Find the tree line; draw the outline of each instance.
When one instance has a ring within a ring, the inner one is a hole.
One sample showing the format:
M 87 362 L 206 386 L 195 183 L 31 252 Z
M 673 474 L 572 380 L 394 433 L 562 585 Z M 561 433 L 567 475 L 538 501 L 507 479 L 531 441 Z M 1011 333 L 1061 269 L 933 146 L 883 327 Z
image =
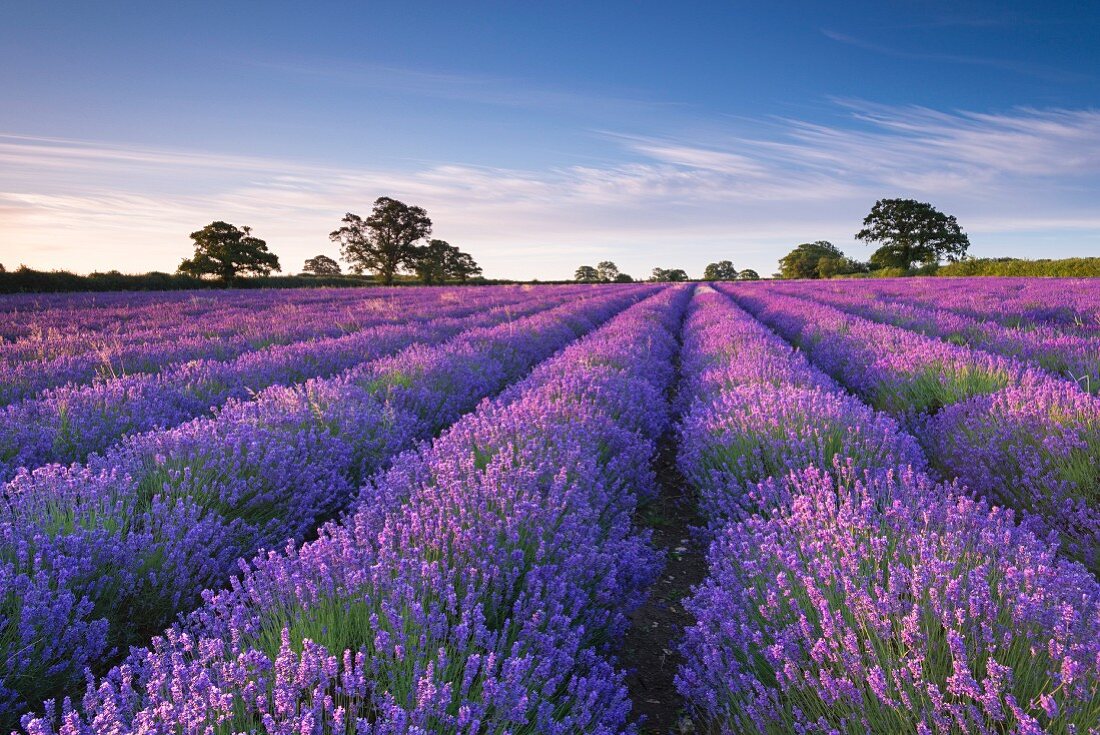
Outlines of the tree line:
M 340 246 L 340 255 L 355 275 L 369 274 L 386 285 L 391 285 L 401 273 L 410 273 L 426 284 L 440 284 L 450 281 L 465 282 L 482 274 L 482 269 L 471 256 L 444 240 L 432 239 L 432 222 L 423 208 L 409 205 L 389 197 L 378 197 L 368 217 L 346 212 L 339 228 L 330 233 L 329 239 Z M 269 250 L 265 241 L 253 235 L 249 226 L 238 227 L 222 221 L 216 221 L 189 235 L 194 244 L 194 255 L 180 262 L 177 272 L 201 278 L 213 277 L 230 286 L 243 276 L 265 277 L 282 270 L 278 257 Z M 340 264 L 328 255 L 320 254 L 304 261 L 303 273 L 324 277 L 338 276 L 342 273 Z
M 616 265 L 610 261 L 602 261 L 595 267 L 584 265 L 577 268 L 574 275 L 574 281 L 582 283 L 630 283 L 636 280 L 628 274 L 620 272 Z M 756 271 L 749 269 L 738 271 L 728 259 L 707 265 L 701 280 L 708 281 L 758 280 L 760 276 Z M 684 269 L 667 269 L 658 267 L 653 269 L 648 280 L 652 282 L 684 282 L 692 280 Z
M 856 240 L 879 245 L 867 262 L 861 262 L 846 255 L 829 241 L 821 240 L 801 244 L 781 259 L 776 277 L 788 279 L 813 279 L 862 274 L 889 275 L 932 274 L 943 260 L 954 263 L 966 260 L 970 241 L 954 216 L 942 213 L 930 204 L 910 199 L 879 199 L 863 221 L 863 228 L 854 235 Z
M 854 239 L 879 246 L 865 263 L 849 257 L 825 239 L 800 244 L 780 260 L 776 278 L 807 279 L 868 275 L 980 275 L 1100 277 L 1100 258 L 1023 260 L 1014 258 L 974 259 L 968 257 L 969 240 L 954 216 L 942 214 L 933 205 L 910 199 L 882 199 L 876 202 Z M 0 263 L 0 292 L 92 290 L 162 290 L 220 285 L 297 287 L 315 285 L 365 285 L 362 281 L 343 275 L 340 262 L 322 253 L 304 261 L 302 277 L 271 276 L 281 271 L 279 259 L 249 228 L 218 221 L 190 234 L 196 253 L 181 262 L 176 274 L 156 273 L 129 275 L 113 271 L 82 276 L 64 271 L 36 271 L 25 266 L 9 273 Z M 346 212 L 340 227 L 329 234 L 353 274 L 365 274 L 385 284 L 414 278 L 426 284 L 485 280 L 474 258 L 444 240 L 432 239 L 432 223 L 425 210 L 388 197 L 378 197 L 368 218 Z M 574 281 L 588 283 L 628 283 L 636 281 L 610 261 L 600 261 L 596 266 L 582 265 L 574 273 Z M 759 273 L 750 269 L 738 271 L 729 259 L 707 264 L 701 281 L 759 280 Z M 674 282 L 691 280 L 684 269 L 654 267 L 648 281 Z
M 830 241 L 821 240 L 800 244 L 779 260 L 779 270 L 773 277 L 785 279 L 814 279 L 863 274 L 884 275 L 932 274 L 944 259 L 953 264 L 966 261 L 969 239 L 954 216 L 944 214 L 930 204 L 910 199 L 879 199 L 863 221 L 863 227 L 855 235 L 855 239 L 878 246 L 867 262 L 861 262 L 846 255 Z M 757 280 L 760 276 L 751 270 L 738 272 L 729 260 L 708 264 L 701 280 Z M 581 282 L 608 282 L 615 279 L 608 275 L 612 271 L 621 276 L 611 262 L 603 262 L 596 267 L 582 266 L 575 272 L 575 280 Z M 690 277 L 681 269 L 654 268 L 649 281 L 687 281 Z

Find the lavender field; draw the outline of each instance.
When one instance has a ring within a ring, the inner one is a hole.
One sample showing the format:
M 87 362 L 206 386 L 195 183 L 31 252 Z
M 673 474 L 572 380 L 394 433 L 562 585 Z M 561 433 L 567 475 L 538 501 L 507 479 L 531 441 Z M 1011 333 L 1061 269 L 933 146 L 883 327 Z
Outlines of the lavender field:
M 728 283 L 271 290 L 210 293 L 19 295 L 0 298 L 0 726 L 18 733 L 554 734 L 581 733 L 1100 733 L 1100 283 L 1094 280 L 912 278 Z M 688 504 L 685 538 L 665 543 L 669 497 Z M 694 555 L 700 579 L 672 594 L 653 592 Z M 676 618 L 670 638 L 649 627 L 655 608 Z

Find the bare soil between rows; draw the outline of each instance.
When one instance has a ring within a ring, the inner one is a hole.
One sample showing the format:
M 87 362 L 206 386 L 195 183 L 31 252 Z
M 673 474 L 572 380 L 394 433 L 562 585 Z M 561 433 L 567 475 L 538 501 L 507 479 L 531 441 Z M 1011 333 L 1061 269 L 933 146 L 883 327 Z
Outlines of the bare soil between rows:
M 676 448 L 674 432 L 669 432 L 661 443 L 655 466 L 659 487 L 659 496 L 639 508 L 636 520 L 638 527 L 652 530 L 652 544 L 666 553 L 666 564 L 645 603 L 631 615 L 631 626 L 625 636 L 619 655 L 620 664 L 628 672 L 626 681 L 633 704 L 634 720 L 639 723 L 639 732 L 648 735 L 664 735 L 696 731 L 686 714 L 683 700 L 675 689 L 674 678 L 682 660 L 678 648 L 685 628 L 695 622 L 681 604 L 693 587 L 705 578 L 706 568 L 703 545 L 693 536 L 691 528 L 701 526 L 695 499 L 675 466 Z

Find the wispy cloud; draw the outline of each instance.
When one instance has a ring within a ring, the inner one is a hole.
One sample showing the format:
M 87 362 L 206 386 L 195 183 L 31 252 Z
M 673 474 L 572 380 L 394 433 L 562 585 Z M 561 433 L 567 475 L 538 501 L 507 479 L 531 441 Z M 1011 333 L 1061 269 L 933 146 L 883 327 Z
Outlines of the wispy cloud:
M 0 136 L 0 262 L 76 268 L 171 269 L 188 250 L 187 233 L 216 218 L 254 226 L 292 270 L 317 252 L 335 253 L 326 236 L 345 211 L 366 212 L 374 198 L 384 193 L 427 207 L 439 234 L 476 254 L 490 274 L 530 277 L 567 276 L 579 261 L 610 257 L 637 274 L 659 263 L 697 270 L 720 255 L 769 273 L 786 247 L 807 239 L 831 239 L 844 247 L 875 198 L 902 195 L 926 199 L 959 216 L 979 252 L 1005 254 L 996 244 L 1006 233 L 1063 232 L 1070 251 L 1100 245 L 1100 214 L 1094 205 L 1100 188 L 1100 110 L 1014 110 L 998 114 L 940 111 L 917 107 L 894 107 L 847 100 L 836 102 L 848 121 L 830 126 L 783 118 L 748 127 L 731 122 L 723 134 L 706 139 L 607 134 L 609 164 L 531 170 L 452 164 L 393 170 L 317 165 L 307 162 L 20 136 Z
M 1048 66 L 1009 59 L 934 52 L 913 51 L 886 44 L 869 41 L 829 29 L 822 29 L 821 33 L 831 40 L 873 53 L 906 60 L 975 66 L 1007 71 L 1043 80 L 1066 83 L 1079 82 L 1091 77 L 1079 72 L 1073 72 Z

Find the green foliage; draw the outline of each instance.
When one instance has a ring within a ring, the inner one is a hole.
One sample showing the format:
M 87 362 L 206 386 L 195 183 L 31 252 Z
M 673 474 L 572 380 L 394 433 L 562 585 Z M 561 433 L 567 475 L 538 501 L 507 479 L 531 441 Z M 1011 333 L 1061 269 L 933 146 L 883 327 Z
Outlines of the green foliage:
M 994 258 L 970 259 L 941 266 L 935 273 L 941 276 L 995 276 L 1018 277 L 1100 277 L 1100 257 L 1081 257 L 1062 259 L 1038 259 Z
M 343 259 L 349 263 L 353 272 L 357 274 L 367 272 L 376 273 L 385 285 L 393 284 L 396 275 L 402 268 L 415 266 L 417 255 L 415 243 L 430 236 L 432 224 L 425 210 L 388 197 L 379 197 L 374 203 L 371 215 L 365 219 L 348 212 L 342 220 L 343 226 L 329 234 L 330 239 L 340 244 Z
M 864 228 L 855 235 L 856 239 L 869 243 L 882 243 L 870 258 L 871 266 L 877 268 L 909 268 L 914 264 L 935 264 L 946 258 L 949 262 L 955 262 L 965 257 L 970 242 L 954 216 L 943 215 L 930 204 L 908 199 L 879 199 L 863 222 Z
M 738 272 L 731 261 L 727 260 L 723 260 L 715 263 L 711 263 L 706 266 L 703 276 L 703 281 L 730 281 L 738 279 Z
M 483 275 L 483 270 L 476 262 L 471 255 L 459 250 L 453 259 L 448 262 L 448 275 L 462 284 L 473 278 L 479 278 Z
M 864 264 L 847 257 L 840 257 L 830 256 L 821 258 L 818 262 L 817 269 L 818 277 L 827 279 L 840 276 L 866 272 L 869 268 Z
M 215 221 L 200 230 L 189 234 L 195 245 L 194 257 L 182 261 L 178 268 L 178 272 L 200 277 L 211 275 L 220 279 L 225 284 L 230 286 L 239 275 L 256 275 L 265 276 L 281 270 L 277 256 L 269 252 L 265 241 L 252 236 L 250 227 L 245 226 L 240 228 L 222 221 Z
M 600 261 L 596 267 L 584 265 L 577 268 L 574 275 L 574 281 L 585 283 L 630 283 L 634 281 L 632 277 L 619 271 L 615 263 L 608 261 Z
M 304 273 L 322 276 L 337 276 L 341 274 L 341 269 L 338 263 L 333 259 L 325 255 L 321 254 L 305 261 L 302 271 Z
M 782 279 L 814 279 L 822 277 L 819 268 L 820 261 L 826 258 L 837 259 L 841 261 L 847 261 L 846 256 L 838 248 L 828 241 L 817 241 L 810 243 L 803 243 L 798 246 L 779 261 L 780 270 L 779 274 Z
M 482 270 L 470 255 L 442 240 L 433 239 L 426 246 L 414 248 L 412 263 L 418 277 L 424 284 L 440 284 L 450 280 L 464 282 L 473 276 L 481 274 Z
M 672 269 L 654 268 L 650 280 L 657 282 L 685 282 L 689 280 L 687 273 L 681 269 Z
M 994 393 L 1009 384 L 1009 377 L 1003 373 L 969 365 L 950 365 L 934 363 L 921 367 L 906 380 L 881 386 L 870 402 L 875 408 L 894 414 L 934 414 L 942 408 L 958 403 L 969 397 Z
M 749 269 L 745 269 L 738 273 L 737 279 L 741 281 L 758 281 L 761 277 L 755 270 Z
M 597 264 L 596 268 L 599 280 L 606 283 L 615 282 L 620 273 L 615 263 L 608 261 L 602 261 Z
M 595 283 L 599 281 L 599 274 L 596 268 L 591 267 L 593 266 L 582 265 L 576 269 L 574 276 L 574 281 L 585 283 Z

